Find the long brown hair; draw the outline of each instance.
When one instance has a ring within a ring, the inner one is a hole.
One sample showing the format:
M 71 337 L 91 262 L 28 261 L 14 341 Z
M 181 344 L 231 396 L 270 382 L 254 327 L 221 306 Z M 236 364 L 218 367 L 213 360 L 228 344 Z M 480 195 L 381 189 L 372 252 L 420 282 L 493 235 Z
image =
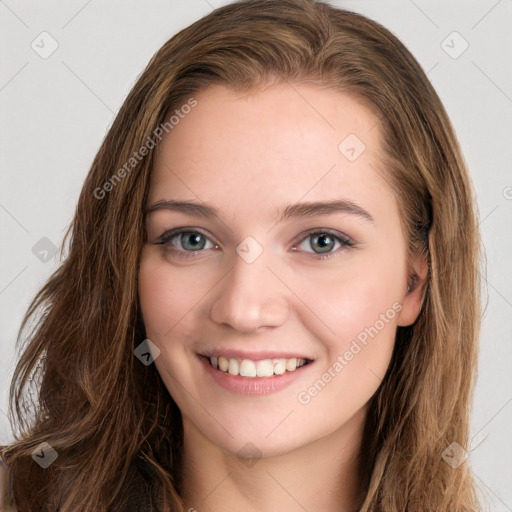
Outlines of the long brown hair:
M 366 425 L 364 498 L 360 512 L 430 510 L 456 512 L 479 510 L 473 482 L 467 463 L 453 469 L 441 456 L 452 441 L 467 448 L 470 400 L 474 383 L 480 316 L 478 269 L 480 260 L 480 243 L 473 190 L 454 132 L 439 98 L 415 58 L 388 30 L 363 16 L 310 0 L 249 0 L 222 6 L 173 37 L 156 53 L 126 99 L 95 158 L 80 195 L 75 215 L 64 241 L 67 253 L 60 267 L 38 293 L 25 316 L 18 340 L 22 353 L 11 384 L 11 412 L 16 441 L 0 451 L 11 472 L 14 497 L 20 511 L 184 510 L 180 494 L 181 416 L 153 365 L 145 366 L 134 357 L 134 350 L 145 337 L 137 295 L 138 266 L 145 236 L 143 215 L 154 151 L 135 162 L 130 160 L 142 146 L 159 143 L 156 129 L 167 121 L 170 114 L 210 84 L 219 83 L 243 91 L 274 81 L 320 84 L 353 95 L 378 113 L 385 152 L 382 156 L 387 178 L 395 191 L 411 258 L 422 254 L 429 268 L 421 313 L 413 326 L 398 328 L 393 359 L 380 387 L 371 401 Z M 59 455 L 47 469 L 41 468 L 30 455 L 46 441 Z

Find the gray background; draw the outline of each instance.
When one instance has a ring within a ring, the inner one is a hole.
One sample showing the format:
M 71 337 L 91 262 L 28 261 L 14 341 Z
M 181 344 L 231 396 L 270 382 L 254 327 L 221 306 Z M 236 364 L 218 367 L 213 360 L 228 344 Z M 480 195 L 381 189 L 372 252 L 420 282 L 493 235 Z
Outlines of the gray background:
M 0 315 L 0 444 L 12 439 L 7 419 L 8 382 L 15 363 L 14 345 L 21 318 L 35 292 L 58 265 L 57 248 L 71 219 L 83 180 L 101 142 L 123 100 L 154 52 L 174 33 L 227 1 L 201 0 L 155 0 L 151 2 L 111 0 L 74 0 L 65 2 L 0 0 L 0 123 L 1 159 L 0 214 L 1 232 Z M 512 273 L 509 267 L 512 254 L 511 219 L 512 207 L 512 65 L 512 0 L 435 1 L 419 0 L 349 0 L 330 3 L 357 11 L 382 23 L 401 39 L 421 63 L 443 101 L 454 124 L 470 168 L 477 193 L 487 261 L 483 292 L 486 308 L 483 323 L 479 372 L 472 423 L 472 437 L 469 459 L 490 511 L 512 511 L 512 444 L 508 433 L 512 422 L 512 348 Z M 53 44 L 59 47 L 48 56 Z

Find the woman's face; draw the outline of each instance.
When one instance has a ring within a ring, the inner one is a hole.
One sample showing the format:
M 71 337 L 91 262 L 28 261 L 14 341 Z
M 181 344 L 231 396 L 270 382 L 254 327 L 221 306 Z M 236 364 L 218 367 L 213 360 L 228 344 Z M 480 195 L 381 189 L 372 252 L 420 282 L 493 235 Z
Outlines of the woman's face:
M 143 250 L 139 279 L 140 300 L 147 336 L 161 351 L 154 362 L 167 388 L 182 412 L 185 435 L 230 453 L 272 455 L 288 452 L 319 440 L 338 437 L 357 440 L 363 424 L 367 402 L 377 389 L 390 362 L 397 325 L 411 325 L 421 306 L 416 292 L 407 293 L 409 271 L 397 204 L 393 192 L 382 176 L 379 119 L 360 103 L 345 94 L 308 85 L 277 84 L 249 94 L 238 93 L 217 84 L 195 95 L 196 107 L 182 110 L 179 121 L 158 145 L 147 205 L 148 240 Z

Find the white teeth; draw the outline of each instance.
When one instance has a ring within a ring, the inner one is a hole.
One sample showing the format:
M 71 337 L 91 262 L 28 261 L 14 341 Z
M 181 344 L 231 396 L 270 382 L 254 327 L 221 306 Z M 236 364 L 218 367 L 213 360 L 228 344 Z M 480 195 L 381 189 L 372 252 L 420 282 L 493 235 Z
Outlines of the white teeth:
M 239 375 L 245 377 L 256 377 L 256 365 L 253 361 L 245 359 L 241 361 Z
M 238 360 L 236 359 L 229 359 L 229 363 L 228 372 L 229 373 L 232 375 L 238 375 L 239 373 L 239 367 Z
M 274 374 L 279 375 L 284 374 L 286 370 L 286 359 L 279 359 L 278 361 L 274 363 Z
M 267 359 L 267 360 L 258 361 L 256 364 L 256 373 L 258 377 L 268 377 L 273 375 L 274 374 L 274 370 L 273 365 L 271 360 Z
M 238 359 L 221 356 L 217 357 L 211 357 L 209 360 L 212 367 L 236 376 L 249 377 L 270 377 L 274 375 L 283 375 L 286 371 L 293 372 L 298 368 L 306 364 L 307 360 L 295 358 L 287 359 L 269 359 L 254 361 L 247 359 L 240 360 Z
M 295 358 L 293 358 L 286 361 L 286 370 L 289 371 L 293 371 L 296 369 L 297 365 L 297 359 Z

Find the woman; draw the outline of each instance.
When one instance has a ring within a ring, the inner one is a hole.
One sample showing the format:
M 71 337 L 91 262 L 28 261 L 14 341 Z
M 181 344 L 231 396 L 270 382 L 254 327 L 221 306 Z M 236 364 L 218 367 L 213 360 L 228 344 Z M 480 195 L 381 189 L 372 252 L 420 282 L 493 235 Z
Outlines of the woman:
M 480 243 L 470 179 L 445 110 L 417 61 L 389 31 L 365 17 L 310 0 L 239 1 L 216 10 L 176 35 L 157 52 L 127 98 L 94 161 L 83 188 L 70 232 L 68 257 L 33 301 L 23 325 L 38 312 L 44 313 L 32 331 L 12 383 L 12 401 L 18 428 L 18 440 L 0 452 L 12 475 L 13 493 L 18 510 L 177 510 L 458 511 L 478 511 L 473 481 L 465 459 L 480 317 L 478 271 Z

